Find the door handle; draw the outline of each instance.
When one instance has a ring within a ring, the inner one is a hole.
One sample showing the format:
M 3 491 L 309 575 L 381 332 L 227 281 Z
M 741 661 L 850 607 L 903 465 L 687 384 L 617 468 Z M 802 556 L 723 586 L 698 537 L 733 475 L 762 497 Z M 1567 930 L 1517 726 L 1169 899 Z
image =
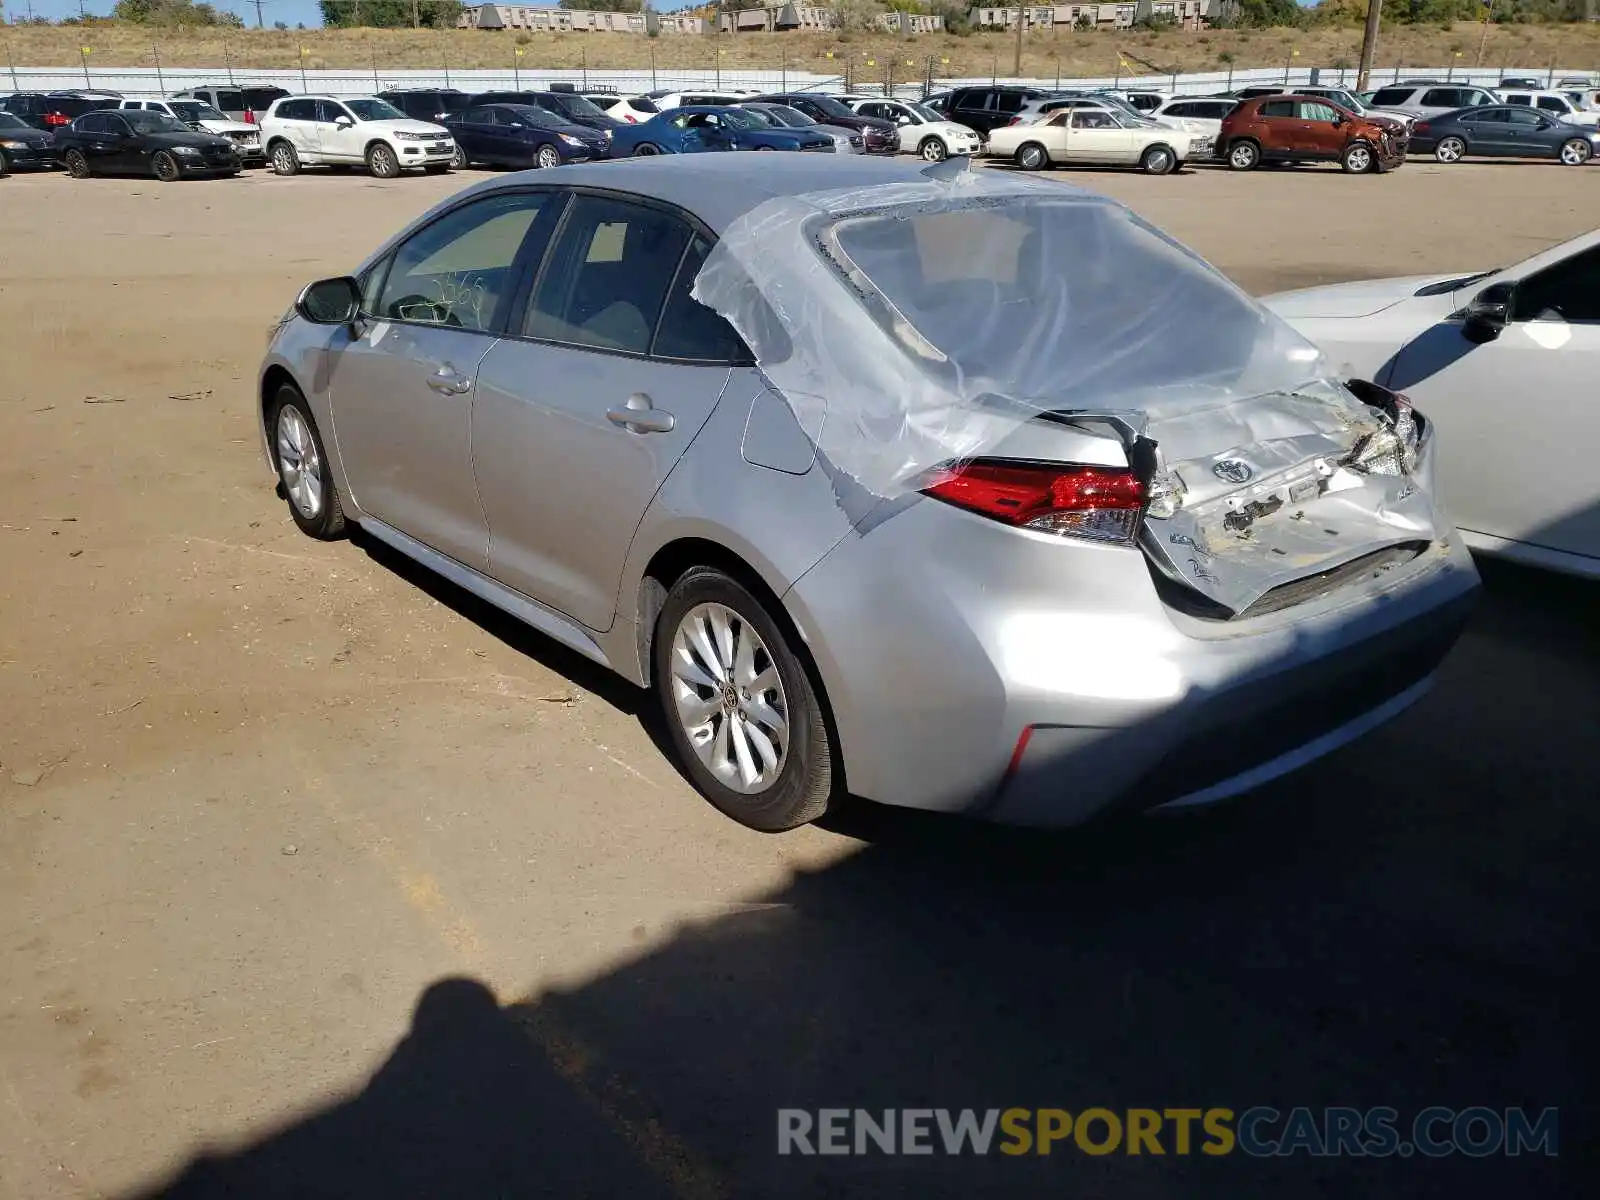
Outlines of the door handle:
M 637 434 L 670 432 L 675 426 L 675 418 L 671 413 L 655 409 L 651 398 L 645 393 L 635 393 L 628 398 L 625 408 L 608 410 L 606 416 L 611 423 Z
M 448 395 L 459 395 L 468 392 L 472 385 L 472 380 L 458 373 L 448 364 L 444 364 L 427 379 L 428 386 L 434 391 Z

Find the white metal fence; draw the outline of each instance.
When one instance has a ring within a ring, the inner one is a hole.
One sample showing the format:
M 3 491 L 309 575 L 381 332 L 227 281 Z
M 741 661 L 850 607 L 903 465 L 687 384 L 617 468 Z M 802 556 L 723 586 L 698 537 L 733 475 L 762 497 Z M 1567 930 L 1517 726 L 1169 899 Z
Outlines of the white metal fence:
M 447 68 L 412 70 L 326 70 L 217 68 L 49 68 L 15 67 L 0 73 L 0 90 L 33 91 L 90 87 L 108 89 L 132 96 L 158 96 L 202 84 L 272 84 L 293 90 L 357 96 L 391 88 L 448 86 L 471 91 L 540 87 L 557 80 L 585 88 L 606 86 L 627 94 L 658 88 L 748 88 L 771 91 L 805 88 L 836 91 L 844 87 L 845 77 L 800 71 L 568 70 L 458 70 Z M 1250 68 L 1246 69 L 1169 75 L 1025 78 L 997 80 L 1046 87 L 1140 87 L 1186 94 L 1206 94 L 1262 83 L 1354 87 L 1357 72 L 1352 68 Z M 1369 85 L 1375 87 L 1404 79 L 1425 78 L 1491 86 L 1504 76 L 1534 78 L 1548 85 L 1565 76 L 1591 75 L 1583 69 L 1449 68 L 1398 66 L 1373 71 Z M 922 76 L 892 82 L 892 91 L 912 98 L 924 90 Z M 858 91 L 877 92 L 883 88 L 884 76 L 861 74 L 851 81 Z M 937 78 L 932 81 L 935 89 L 994 82 L 995 78 Z

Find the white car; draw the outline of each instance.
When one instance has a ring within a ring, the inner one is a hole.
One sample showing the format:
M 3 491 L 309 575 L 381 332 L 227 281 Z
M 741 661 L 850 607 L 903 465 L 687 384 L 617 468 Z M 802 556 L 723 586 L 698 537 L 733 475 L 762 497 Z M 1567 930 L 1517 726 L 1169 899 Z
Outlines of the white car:
M 1096 108 L 1062 109 L 1033 124 L 1003 126 L 990 131 L 987 147 L 990 156 L 1011 158 L 1023 170 L 1039 170 L 1051 165 L 1134 165 L 1149 174 L 1166 174 L 1176 169 L 1190 153 L 1191 137 L 1187 132 L 1163 127 L 1113 111 Z
M 1214 145 L 1224 119 L 1239 103 L 1231 98 L 1179 97 L 1167 101 L 1147 115 L 1152 119 L 1166 125 L 1174 124 L 1188 132 L 1200 135 L 1201 140 L 1208 140 Z M 1191 150 L 1196 156 L 1204 152 L 1200 147 L 1192 145 Z
M 1140 113 L 1150 115 L 1173 98 L 1169 93 L 1154 90 L 1140 89 L 1114 89 L 1107 94 L 1114 94 Z
M 1476 274 L 1380 280 L 1316 288 L 1266 297 L 1264 303 L 1323 349 L 1336 375 L 1365 378 L 1408 395 L 1438 426 L 1437 472 L 1443 501 L 1471 548 L 1558 570 L 1600 579 L 1600 477 L 1594 469 L 1594 449 L 1600 442 L 1600 229 L 1509 267 Z
M 265 163 L 265 154 L 258 127 L 234 120 L 208 103 L 192 99 L 176 98 L 167 100 L 123 100 L 118 107 L 123 110 L 142 110 L 162 112 L 195 129 L 216 134 L 228 138 L 242 161 L 247 165 L 261 165 Z
M 386 102 L 374 97 L 349 98 L 312 95 L 276 99 L 260 121 L 261 136 L 274 171 L 280 175 L 294 175 L 305 165 L 364 165 L 377 178 L 392 178 L 408 167 L 438 172 L 448 171 L 457 150 L 451 132 L 439 125 L 411 119 Z
M 1504 103 L 1534 107 L 1554 118 L 1574 124 L 1600 126 L 1600 111 L 1590 111 L 1579 108 L 1565 95 L 1554 91 L 1502 90 Z
M 868 98 L 845 102 L 855 111 L 863 116 L 885 119 L 895 122 L 899 129 L 902 148 L 914 150 L 922 159 L 932 162 L 941 162 L 953 155 L 977 155 L 984 145 L 981 136 L 970 127 L 948 120 L 938 113 L 919 104 L 887 98 Z
M 652 102 L 658 111 L 665 111 L 682 106 L 733 106 L 759 93 L 751 89 L 721 89 L 706 91 L 676 91 L 662 90 L 646 93 L 643 97 Z M 616 112 L 611 115 L 621 117 Z

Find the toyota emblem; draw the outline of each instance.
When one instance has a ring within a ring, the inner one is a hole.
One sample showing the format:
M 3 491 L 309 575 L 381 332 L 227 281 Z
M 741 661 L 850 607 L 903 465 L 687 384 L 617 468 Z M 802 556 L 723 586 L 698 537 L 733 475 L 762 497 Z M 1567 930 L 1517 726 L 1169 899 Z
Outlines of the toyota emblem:
M 1253 474 L 1251 467 L 1241 460 L 1229 458 L 1217 461 L 1212 468 L 1214 474 L 1220 479 L 1233 484 L 1241 484 L 1249 480 Z

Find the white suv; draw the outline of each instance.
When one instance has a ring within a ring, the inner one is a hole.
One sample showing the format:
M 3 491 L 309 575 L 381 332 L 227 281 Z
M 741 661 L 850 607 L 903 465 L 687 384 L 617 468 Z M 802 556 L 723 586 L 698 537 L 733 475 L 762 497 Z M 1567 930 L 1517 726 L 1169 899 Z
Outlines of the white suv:
M 1578 107 L 1566 96 L 1554 91 L 1540 91 L 1511 89 L 1502 92 L 1505 103 L 1536 108 L 1552 118 L 1572 124 L 1600 126 L 1600 112 L 1583 110 Z
M 448 170 L 457 150 L 452 135 L 442 126 L 411 119 L 384 101 L 373 97 L 296 96 L 277 99 L 260 121 L 262 137 L 272 167 L 279 175 L 294 175 L 302 166 L 363 164 L 377 178 L 394 178 L 405 168 L 422 168 L 436 173 Z

